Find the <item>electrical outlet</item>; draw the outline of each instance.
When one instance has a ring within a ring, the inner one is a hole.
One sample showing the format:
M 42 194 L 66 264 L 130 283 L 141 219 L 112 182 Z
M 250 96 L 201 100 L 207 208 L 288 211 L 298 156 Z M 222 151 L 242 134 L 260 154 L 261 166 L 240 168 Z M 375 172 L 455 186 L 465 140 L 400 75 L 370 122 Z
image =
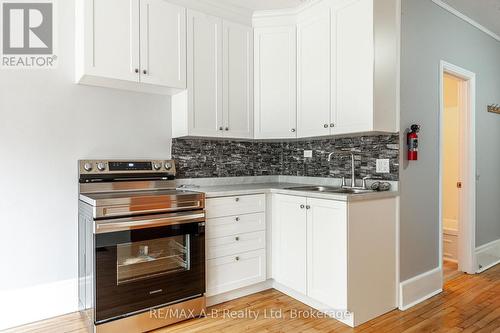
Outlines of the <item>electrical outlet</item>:
M 377 159 L 376 162 L 376 172 L 379 173 L 390 173 L 390 160 L 388 159 Z
M 304 150 L 304 158 L 312 158 L 313 156 L 313 151 L 311 150 Z

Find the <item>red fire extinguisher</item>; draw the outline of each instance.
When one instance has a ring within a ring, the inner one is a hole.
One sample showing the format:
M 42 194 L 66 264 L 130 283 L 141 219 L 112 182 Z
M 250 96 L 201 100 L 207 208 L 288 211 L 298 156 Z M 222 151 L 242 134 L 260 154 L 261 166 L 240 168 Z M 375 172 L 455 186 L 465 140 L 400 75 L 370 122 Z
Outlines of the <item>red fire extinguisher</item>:
M 410 161 L 414 161 L 418 160 L 418 134 L 420 130 L 420 126 L 415 124 L 410 127 L 410 130 L 407 135 L 408 153 L 408 160 Z

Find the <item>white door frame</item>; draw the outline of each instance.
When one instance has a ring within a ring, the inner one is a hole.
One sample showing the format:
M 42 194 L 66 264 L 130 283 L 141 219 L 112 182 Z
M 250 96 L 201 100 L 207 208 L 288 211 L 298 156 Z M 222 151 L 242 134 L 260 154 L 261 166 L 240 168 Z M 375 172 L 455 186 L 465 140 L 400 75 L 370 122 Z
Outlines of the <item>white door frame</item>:
M 441 60 L 440 67 L 440 101 L 439 124 L 439 262 L 441 269 L 443 264 L 443 183 L 444 127 L 444 74 L 450 74 L 464 80 L 460 87 L 461 91 L 462 104 L 466 108 L 460 114 L 460 143 L 462 148 L 460 155 L 460 168 L 459 172 L 463 187 L 459 192 L 459 219 L 458 254 L 459 270 L 471 274 L 476 274 L 475 251 L 476 203 L 476 157 L 475 134 L 476 78 L 475 73 Z

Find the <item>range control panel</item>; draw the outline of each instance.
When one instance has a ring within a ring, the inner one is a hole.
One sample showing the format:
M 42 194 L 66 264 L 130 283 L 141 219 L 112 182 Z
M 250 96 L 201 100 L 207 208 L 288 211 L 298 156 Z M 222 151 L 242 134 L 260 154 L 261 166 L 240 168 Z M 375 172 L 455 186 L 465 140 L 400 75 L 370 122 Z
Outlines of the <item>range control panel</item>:
M 176 172 L 175 167 L 175 161 L 171 160 L 81 160 L 79 163 L 79 171 L 80 175 L 84 175 L 129 174 L 133 174 L 137 173 L 142 174 L 152 174 L 165 173 L 171 176 L 175 176 Z

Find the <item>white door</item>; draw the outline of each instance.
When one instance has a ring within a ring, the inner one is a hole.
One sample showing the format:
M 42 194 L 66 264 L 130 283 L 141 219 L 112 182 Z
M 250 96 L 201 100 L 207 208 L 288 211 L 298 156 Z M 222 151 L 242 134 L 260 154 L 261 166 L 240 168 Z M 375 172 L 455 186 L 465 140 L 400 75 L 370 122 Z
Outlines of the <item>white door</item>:
M 222 19 L 192 10 L 188 10 L 187 45 L 187 56 L 188 62 L 187 66 L 188 80 L 188 112 L 189 134 L 201 136 L 222 136 L 223 132 L 222 79 Z
M 254 30 L 255 68 L 255 137 L 259 139 L 284 138 L 296 138 L 296 29 L 294 25 L 287 27 L 274 27 L 258 28 Z
M 306 203 L 306 198 L 293 196 L 281 195 L 274 195 L 273 200 L 272 245 L 272 258 L 273 276 L 275 280 L 285 286 L 306 295 L 306 211 L 305 207 Z
M 307 286 L 308 296 L 334 309 L 347 309 L 347 210 L 346 203 L 337 201 L 307 198 Z
M 141 64 L 141 82 L 181 89 L 186 89 L 186 12 L 185 8 L 171 4 L 164 0 L 141 0 L 140 18 Z
M 139 0 L 132 0 L 128 1 L 118 0 L 95 0 L 88 3 L 86 7 L 85 18 L 87 22 L 86 38 L 92 39 L 87 43 L 88 47 L 85 51 L 87 53 L 86 60 L 86 74 L 113 79 L 138 82 L 140 66 L 139 61 L 140 52 L 139 49 Z
M 223 70 L 224 74 L 223 85 L 223 93 L 224 103 L 223 107 L 224 129 L 226 137 L 239 138 L 253 138 L 253 32 L 253 28 L 228 21 L 224 21 L 223 24 L 223 64 Z
M 373 108 L 374 56 L 373 19 L 373 0 L 351 0 L 338 8 L 333 8 L 332 37 L 335 48 L 333 60 L 335 74 L 331 77 L 336 81 L 331 85 L 335 88 L 332 94 L 335 98 L 335 105 L 332 109 L 332 121 L 335 125 L 331 134 L 340 134 L 356 132 L 369 131 L 373 129 Z
M 331 63 L 330 54 L 331 37 L 330 18 L 330 11 L 327 10 L 318 15 L 308 19 L 298 24 L 298 52 L 297 56 L 298 62 L 298 68 L 297 79 L 298 83 L 297 128 L 297 133 L 298 137 L 306 137 L 326 135 L 330 135 L 331 83 L 331 74 L 330 67 Z

